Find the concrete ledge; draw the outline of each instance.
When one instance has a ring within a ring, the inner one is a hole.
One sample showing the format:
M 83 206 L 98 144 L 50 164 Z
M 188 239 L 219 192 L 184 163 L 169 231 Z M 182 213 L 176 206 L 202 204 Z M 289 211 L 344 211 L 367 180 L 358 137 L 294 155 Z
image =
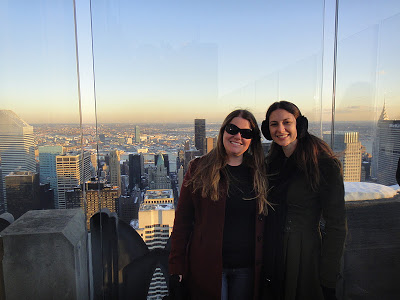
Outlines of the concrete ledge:
M 3 252 L 4 293 L 7 300 L 38 299 L 89 299 L 88 284 L 87 257 L 87 235 L 84 215 L 81 209 L 68 209 L 66 210 L 50 210 L 30 211 L 26 213 L 1 232 Z
M 400 224 L 399 220 L 400 212 L 400 196 L 398 195 L 389 199 L 381 199 L 362 201 L 356 201 L 346 202 L 346 206 L 349 230 L 346 245 L 344 256 L 343 287 L 343 299 L 358 299 L 362 300 L 373 299 L 398 299 L 400 292 L 400 286 L 398 280 L 400 272 Z

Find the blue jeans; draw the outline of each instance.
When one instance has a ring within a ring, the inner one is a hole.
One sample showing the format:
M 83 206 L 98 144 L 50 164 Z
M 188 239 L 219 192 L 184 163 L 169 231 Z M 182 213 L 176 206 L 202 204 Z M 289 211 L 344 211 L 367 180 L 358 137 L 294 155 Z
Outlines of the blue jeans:
M 249 300 L 253 298 L 254 282 L 254 268 L 223 268 L 222 279 L 221 300 Z

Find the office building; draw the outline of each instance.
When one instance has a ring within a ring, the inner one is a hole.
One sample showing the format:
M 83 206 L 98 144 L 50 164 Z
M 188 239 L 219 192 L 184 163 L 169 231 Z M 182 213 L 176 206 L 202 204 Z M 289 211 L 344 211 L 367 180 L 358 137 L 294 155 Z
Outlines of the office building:
M 139 227 L 137 231 L 141 236 L 150 250 L 158 248 L 164 248 L 172 231 L 175 214 L 173 192 L 171 189 L 161 189 L 157 190 L 148 190 L 145 195 L 143 203 L 140 205 L 139 214 Z M 161 267 L 156 267 L 150 286 L 147 299 L 158 299 L 168 294 L 168 289 L 166 285 L 166 281 L 160 268 Z
M 109 166 L 110 184 L 113 186 L 118 186 L 121 190 L 121 175 L 120 158 L 120 154 L 118 150 L 112 150 L 111 152 L 110 150 L 109 161 Z
M 142 154 L 129 154 L 129 190 L 132 190 L 136 186 L 140 188 L 141 188 L 141 179 L 144 174 L 144 158 Z
M 136 125 L 135 128 L 135 143 L 140 143 L 141 141 L 140 134 L 140 130 L 139 126 Z
M 206 153 L 209 153 L 216 145 L 217 141 L 217 137 L 207 137 L 206 140 Z
M 377 123 L 376 135 L 375 136 L 373 148 L 372 167 L 372 176 L 377 179 L 377 183 L 385 185 L 393 185 L 397 184 L 396 179 L 396 175 L 397 163 L 400 156 L 400 120 L 390 120 L 384 105 L 381 115 Z
M 168 174 L 163 155 L 159 154 L 157 157 L 156 166 L 148 169 L 149 177 L 149 185 L 150 189 L 171 189 L 171 180 Z
M 343 169 L 343 177 L 345 182 L 361 182 L 362 160 L 362 148 L 361 143 L 359 140 L 359 132 L 335 132 L 334 141 L 334 146 L 333 150 L 338 157 L 342 163 Z M 331 132 L 323 132 L 323 139 L 328 143 L 331 139 Z
M 124 196 L 120 196 L 119 203 L 119 207 L 118 214 L 119 218 L 126 222 L 127 224 L 131 224 L 131 223 L 134 219 L 137 223 L 138 221 L 138 214 L 140 205 L 143 201 L 143 194 L 139 189 L 135 189 L 131 191 L 130 195 Z
M 3 197 L 0 201 L 0 213 L 1 213 L 7 210 L 7 198 L 5 186 L 5 176 L 12 172 L 19 171 L 25 171 L 36 172 L 33 127 L 31 126 L 19 117 L 11 110 L 0 110 L 0 161 L 2 172 L 2 176 L 1 178 L 3 190 Z
M 64 147 L 60 146 L 38 146 L 39 154 L 39 168 L 40 182 L 44 184 L 50 183 L 50 187 L 54 193 L 54 199 L 57 199 L 58 195 L 57 184 L 56 158 L 57 155 L 62 155 L 64 152 Z
M 91 166 L 90 153 L 85 151 L 82 158 L 81 152 L 71 152 L 61 155 L 56 156 L 57 187 L 58 193 L 57 198 L 55 202 L 55 208 L 59 208 L 61 209 L 66 208 L 66 203 L 65 192 L 76 187 L 83 183 L 87 181 L 91 178 Z
M 154 155 L 154 160 L 155 164 L 157 164 L 158 158 L 161 155 L 163 159 L 164 165 L 167 170 L 167 173 L 169 176 L 170 172 L 170 166 L 169 155 L 167 154 L 160 154 L 162 153 Z
M 103 182 L 95 181 L 89 181 L 85 183 L 85 191 L 83 191 L 83 183 L 79 186 L 69 190 L 65 192 L 66 204 L 66 209 L 75 208 L 82 208 L 86 216 L 87 221 L 87 225 L 88 231 L 90 228 L 90 218 L 97 212 L 104 208 L 108 208 L 110 212 L 114 212 L 118 213 L 119 203 L 118 204 L 120 194 L 119 187 L 109 185 Z M 86 211 L 84 210 L 86 205 Z M 86 203 L 83 201 L 86 200 Z
M 50 187 L 50 183 L 48 183 L 44 184 L 40 183 L 39 188 L 39 193 L 40 209 L 46 210 L 55 208 L 54 199 L 54 190 Z
M 195 132 L 195 147 L 200 153 L 200 155 L 202 155 L 206 153 L 206 148 L 205 144 L 206 136 L 206 130 L 205 119 L 196 119 L 194 120 Z
M 17 172 L 12 172 L 5 176 L 6 193 L 8 198 L 8 212 L 12 214 L 16 220 L 25 213 L 30 210 L 35 210 L 40 209 L 40 201 L 39 197 L 40 189 L 39 177 L 37 173 L 26 171 L 21 171 Z

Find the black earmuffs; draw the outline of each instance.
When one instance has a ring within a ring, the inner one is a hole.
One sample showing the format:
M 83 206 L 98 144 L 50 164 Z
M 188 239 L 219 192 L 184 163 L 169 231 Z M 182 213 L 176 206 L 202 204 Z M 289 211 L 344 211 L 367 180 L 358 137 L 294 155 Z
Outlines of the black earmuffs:
M 296 120 L 297 139 L 303 138 L 306 134 L 308 130 L 308 120 L 307 118 L 303 116 L 299 116 Z M 272 140 L 272 139 L 269 128 L 268 120 L 267 119 L 263 121 L 261 125 L 261 129 L 262 133 L 267 140 Z

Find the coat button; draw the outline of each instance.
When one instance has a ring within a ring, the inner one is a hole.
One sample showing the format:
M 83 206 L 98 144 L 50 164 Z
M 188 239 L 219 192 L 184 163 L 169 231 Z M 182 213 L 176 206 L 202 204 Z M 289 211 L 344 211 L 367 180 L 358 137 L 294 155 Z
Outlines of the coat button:
M 263 220 L 263 216 L 261 215 L 259 215 L 258 218 L 259 221 L 262 221 Z
M 262 236 L 257 236 L 257 241 L 260 242 L 262 241 Z

